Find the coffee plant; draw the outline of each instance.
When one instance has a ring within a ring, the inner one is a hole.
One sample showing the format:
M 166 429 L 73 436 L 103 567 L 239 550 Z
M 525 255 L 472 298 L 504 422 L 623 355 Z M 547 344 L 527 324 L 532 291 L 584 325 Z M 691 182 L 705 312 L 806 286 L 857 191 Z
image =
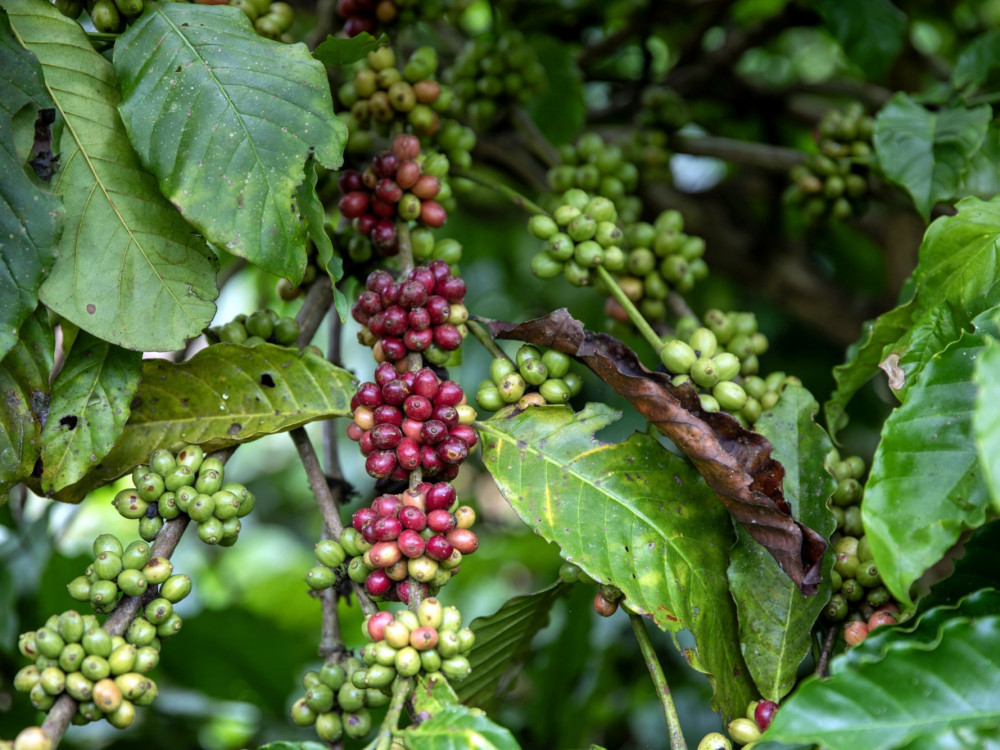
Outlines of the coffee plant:
M 649 0 L 324 0 L 314 3 L 261 0 L 0 0 L 0 748 L 111 747 L 423 750 L 481 748 L 852 749 L 1000 747 L 1000 417 L 1000 96 L 1000 4 L 991 1 Z

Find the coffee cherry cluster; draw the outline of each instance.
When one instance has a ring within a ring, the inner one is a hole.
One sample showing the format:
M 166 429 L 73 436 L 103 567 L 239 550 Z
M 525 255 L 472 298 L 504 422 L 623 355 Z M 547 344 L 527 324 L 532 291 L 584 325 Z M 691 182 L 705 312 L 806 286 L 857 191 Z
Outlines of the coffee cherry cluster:
M 401 70 L 396 65 L 395 52 L 389 47 L 383 47 L 368 53 L 364 63 L 355 71 L 353 79 L 339 88 L 338 95 L 341 104 L 350 108 L 351 121 L 347 123 L 354 143 L 349 140 L 349 147 L 353 152 L 370 146 L 371 138 L 368 129 L 373 120 L 381 134 L 387 134 L 393 125 L 408 124 L 419 137 L 428 137 L 437 132 L 440 125 L 438 110 L 448 103 L 446 97 L 442 102 L 442 89 L 439 83 L 432 79 L 438 64 L 437 54 L 433 47 L 423 46 L 414 51 Z
M 121 490 L 112 502 L 122 517 L 139 520 L 139 533 L 144 540 L 153 541 L 165 522 L 185 513 L 196 523 L 198 536 L 204 543 L 229 547 L 236 543 L 241 527 L 241 519 L 251 512 L 255 504 L 255 497 L 244 485 L 237 483 L 224 483 L 224 467 L 219 459 L 209 456 L 197 445 L 185 445 L 175 454 L 168 450 L 156 450 L 151 455 L 149 464 L 137 466 L 132 475 L 135 489 Z
M 138 18 L 144 8 L 143 0 L 87 0 L 83 2 L 79 0 L 56 0 L 55 7 L 65 16 L 74 20 L 80 17 L 85 6 L 96 31 L 103 33 L 119 33 Z
M 162 585 L 171 592 L 183 592 L 182 599 L 190 589 L 190 580 L 185 576 L 174 576 L 171 562 L 164 557 L 152 557 L 149 545 L 143 541 L 135 541 L 124 548 L 117 538 L 109 534 L 101 534 L 93 544 L 95 559 L 82 575 L 73 579 L 67 587 L 70 595 L 76 601 L 90 603 L 96 613 L 105 614 L 111 612 L 119 602 L 119 595 L 130 596 L 141 596 L 151 587 Z
M 291 5 L 280 0 L 230 0 L 229 4 L 242 10 L 253 24 L 257 34 L 269 39 L 290 43 L 295 41 L 288 33 L 294 19 L 294 11 Z
M 677 210 L 668 210 L 661 213 L 653 223 L 637 222 L 626 226 L 624 232 L 625 245 L 629 248 L 624 269 L 616 274 L 621 288 L 648 321 L 661 321 L 667 317 L 666 299 L 672 290 L 682 293 L 690 291 L 696 282 L 708 277 L 708 267 L 704 260 L 705 244 L 703 238 L 685 234 L 683 217 Z M 610 296 L 604 308 L 613 320 L 624 322 L 628 320 L 627 312 Z
M 391 691 L 387 686 L 381 689 L 358 687 L 353 682 L 355 674 L 364 669 L 364 664 L 356 657 L 352 656 L 341 662 L 335 660 L 327 661 L 319 671 L 307 671 L 301 682 L 306 693 L 294 702 L 290 711 L 292 722 L 299 726 L 314 726 L 319 738 L 327 742 L 337 742 L 345 736 L 357 739 L 366 736 L 371 730 L 373 721 L 367 709 L 383 707 L 389 703 Z
M 868 159 L 872 153 L 872 142 L 875 126 L 875 119 L 865 114 L 863 106 L 856 102 L 849 105 L 843 110 L 830 109 L 823 117 L 818 126 L 818 143 L 820 151 L 823 155 L 833 159 L 844 158 Z
M 364 32 L 375 34 L 379 28 L 398 21 L 413 22 L 419 19 L 430 21 L 441 16 L 442 9 L 437 0 L 338 0 L 336 7 L 338 15 L 345 20 L 343 30 L 349 38 Z
M 314 552 L 318 565 L 310 569 L 306 574 L 305 579 L 308 586 L 315 590 L 321 590 L 332 587 L 340 583 L 346 575 L 344 564 L 347 558 L 347 554 L 342 545 L 334 539 L 323 539 L 315 545 Z
M 267 309 L 254 312 L 248 316 L 244 314 L 239 315 L 231 321 L 221 326 L 214 326 L 206 330 L 206 336 L 210 342 L 238 343 L 251 346 L 263 343 L 270 343 L 286 346 L 294 345 L 301 332 L 298 322 L 292 317 L 280 317 L 273 310 Z
M 463 47 L 448 72 L 446 80 L 451 84 L 454 94 L 451 112 L 457 117 L 464 119 L 478 132 L 485 132 L 491 129 L 505 108 L 511 105 L 525 105 L 545 85 L 545 71 L 532 47 L 518 30 L 509 30 L 495 38 L 491 33 L 470 41 Z
M 810 155 L 804 162 L 792 168 L 790 175 L 793 184 L 786 191 L 784 197 L 787 203 L 801 206 L 806 220 L 813 221 L 830 218 L 844 220 L 865 210 L 868 191 L 867 177 L 860 173 L 862 168 L 849 159 L 834 159 L 821 155 Z
M 619 606 L 627 607 L 624 596 L 620 589 L 610 584 L 599 583 L 593 602 L 593 608 L 595 613 L 603 617 L 610 617 L 617 612 Z M 564 562 L 559 569 L 559 579 L 565 583 L 583 583 L 589 585 L 598 583 L 574 563 Z
M 596 132 L 588 131 L 581 135 L 574 145 L 570 143 L 559 148 L 560 164 L 551 168 L 547 176 L 549 187 L 554 193 L 560 194 L 575 188 L 608 198 L 613 202 L 622 221 L 626 223 L 637 221 L 641 210 L 641 203 L 637 197 L 633 196 L 638 184 L 639 171 L 635 164 L 624 159 L 622 147 L 607 143 Z
M 660 85 L 646 86 L 641 95 L 641 107 L 639 116 L 642 124 L 657 129 L 661 132 L 666 131 L 671 132 L 676 131 L 691 122 L 691 113 L 688 104 L 674 89 Z
M 845 622 L 844 637 L 847 644 L 852 647 L 863 641 L 870 630 L 881 625 L 895 624 L 900 609 L 888 589 L 883 585 L 862 526 L 860 504 L 863 498 L 864 460 L 857 456 L 842 458 L 834 448 L 825 458 L 824 467 L 837 479 L 837 487 L 832 496 L 832 511 L 837 520 L 837 530 L 833 538 L 834 566 L 831 572 L 832 596 L 824 611 L 826 618 L 832 622 Z
M 376 250 L 383 255 L 390 256 L 399 253 L 396 220 L 417 221 L 433 229 L 442 226 L 448 217 L 445 209 L 435 199 L 441 191 L 442 181 L 439 176 L 425 172 L 420 160 L 420 142 L 413 135 L 400 135 L 395 138 L 392 150 L 379 153 L 365 173 L 348 169 L 337 181 L 343 194 L 338 205 L 342 216 L 353 221 L 358 234 L 369 237 Z
M 466 331 L 464 323 L 468 318 L 468 312 L 463 303 L 466 290 L 465 282 L 458 276 L 452 274 L 450 266 L 442 260 L 435 260 L 425 267 L 417 267 L 402 281 L 397 283 L 387 271 L 377 270 L 367 277 L 365 290 L 352 307 L 352 317 L 362 326 L 358 340 L 373 347 L 376 360 L 395 362 L 403 359 L 411 352 L 419 352 L 433 364 L 445 364 L 453 351 L 460 347 Z
M 490 378 L 480 382 L 476 398 L 478 406 L 488 411 L 496 411 L 506 405 L 516 403 L 520 409 L 549 404 L 563 404 L 582 390 L 582 381 L 578 374 L 569 371 L 571 360 L 569 356 L 555 350 L 548 350 L 543 354 L 536 346 L 524 345 L 519 348 L 513 361 L 507 357 L 497 357 L 490 364 Z
M 458 505 L 454 488 L 448 482 L 423 482 L 399 495 L 383 495 L 376 498 L 370 507 L 361 508 L 352 515 L 352 525 L 344 530 L 339 542 L 349 556 L 347 572 L 352 581 L 363 584 L 372 598 L 409 603 L 412 585 L 420 586 L 421 597 L 434 594 L 458 572 L 464 556 L 472 554 L 478 549 L 478 538 L 471 529 L 476 519 L 475 511 L 470 506 Z
M 778 709 L 778 705 L 772 701 L 751 701 L 744 716 L 733 720 L 727 726 L 729 738 L 718 732 L 713 732 L 703 737 L 698 746 L 698 750 L 732 750 L 734 742 L 745 750 L 752 750 L 771 723 Z
M 444 607 L 437 598 L 429 597 L 420 602 L 415 613 L 407 610 L 395 612 L 383 611 L 366 618 L 361 632 L 370 642 L 362 649 L 361 656 L 366 668 L 352 678 L 355 685 L 378 689 L 390 685 L 396 676 L 413 677 L 421 673 L 441 673 L 450 680 L 461 681 L 471 673 L 471 666 L 466 655 L 474 645 L 475 635 L 469 627 L 462 627 L 462 616 L 454 606 Z
M 671 182 L 673 178 L 670 164 L 672 156 L 669 146 L 667 133 L 662 129 L 656 127 L 636 128 L 630 139 L 623 144 L 623 153 L 628 160 L 636 164 L 640 170 L 644 181 L 651 182 Z
M 573 286 L 584 286 L 590 283 L 590 269 L 600 265 L 615 273 L 625 270 L 626 255 L 620 246 L 623 234 L 616 224 L 617 210 L 611 200 L 602 196 L 592 197 L 580 189 L 572 189 L 563 194 L 563 202 L 551 215 L 534 215 L 529 221 L 528 228 L 533 235 L 547 244 L 531 261 L 531 271 L 541 279 L 551 279 L 561 273 Z

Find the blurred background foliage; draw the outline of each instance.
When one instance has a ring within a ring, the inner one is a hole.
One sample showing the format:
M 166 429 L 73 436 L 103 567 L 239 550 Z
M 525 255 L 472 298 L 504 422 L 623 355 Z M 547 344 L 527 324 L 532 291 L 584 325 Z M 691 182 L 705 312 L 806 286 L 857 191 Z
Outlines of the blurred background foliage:
M 532 39 L 550 74 L 550 85 L 529 108 L 539 128 L 556 144 L 574 139 L 586 119 L 607 135 L 617 133 L 637 108 L 638 86 L 670 80 L 679 52 L 695 73 L 741 31 L 757 33 L 707 84 L 684 93 L 691 120 L 699 132 L 816 150 L 811 134 L 817 112 L 857 97 L 926 85 L 926 69 L 949 64 L 968 39 L 1000 24 L 1000 0 L 912 0 L 896 3 L 907 15 L 907 33 L 895 64 L 881 73 L 875 90 L 822 23 L 823 3 L 753 0 L 730 2 L 641 2 L 637 0 L 495 0 L 495 10 Z M 185 538 L 173 559 L 175 569 L 194 578 L 194 595 L 177 607 L 186 625 L 154 673 L 161 697 L 123 733 L 101 723 L 71 730 L 64 747 L 233 750 L 279 739 L 312 740 L 313 732 L 293 726 L 286 717 L 303 672 L 317 665 L 320 607 L 303 582 L 321 523 L 290 440 L 278 434 L 239 449 L 226 471 L 257 494 L 257 513 L 246 519 L 238 546 L 225 552 Z M 797 375 L 821 402 L 833 388 L 830 372 L 860 333 L 860 322 L 892 306 L 913 264 L 923 226 L 887 188 L 865 217 L 851 223 L 808 225 L 779 199 L 787 181 L 782 173 L 740 168 L 707 157 L 675 155 L 657 179 L 643 182 L 649 210 L 680 207 L 690 233 L 706 236 L 711 277 L 688 300 L 697 312 L 711 307 L 754 311 L 771 342 L 768 367 Z M 661 711 L 625 617 L 598 618 L 591 609 L 593 590 L 578 585 L 557 606 L 496 716 L 528 748 L 557 747 L 658 748 L 666 745 Z M 9 682 L 22 662 L 16 648 L 17 634 L 72 606 L 64 585 L 88 565 L 91 540 L 101 531 L 131 538 L 134 528 L 109 506 L 117 485 L 94 492 L 78 507 L 17 495 L 0 510 L 0 736 L 10 736 L 37 719 L 25 696 L 15 694 Z M 526 270 L 538 244 L 525 232 L 525 215 L 486 189 L 470 189 L 438 235 L 456 237 L 465 247 L 460 271 L 468 283 L 470 311 L 484 317 L 521 321 L 566 306 L 591 329 L 607 328 L 601 296 L 593 290 L 537 280 Z M 558 551 L 528 531 L 505 504 L 481 466 L 470 460 L 458 479 L 460 499 L 477 507 L 481 544 L 444 595 L 468 620 L 494 612 L 510 597 L 539 590 L 557 580 Z M 708 706 L 709 684 L 689 667 L 665 633 L 653 631 L 690 744 L 720 725 Z M 276 279 L 230 259 L 223 265 L 234 272 L 221 294 L 217 324 L 265 306 L 293 315 L 298 303 L 285 303 L 275 294 Z M 849 451 L 870 457 L 891 396 L 872 385 L 853 403 L 851 425 L 842 435 Z M 816 276 L 829 296 L 812 300 L 817 312 L 805 315 L 792 293 L 768 277 L 787 264 Z M 585 46 L 600 44 L 643 13 L 649 16 L 648 36 L 632 37 L 584 66 L 585 83 L 574 76 L 572 62 Z M 611 402 L 626 415 L 601 436 L 616 441 L 645 426 L 602 383 L 585 373 L 585 400 Z M 470 339 L 452 376 L 470 390 L 484 377 L 490 357 Z M 349 512 L 371 494 L 371 483 L 352 443 L 340 441 L 342 467 L 358 494 Z M 354 321 L 344 329 L 344 365 L 364 379 L 371 368 L 370 353 L 353 342 Z M 489 3 L 476 1 L 462 14 L 463 31 L 473 35 L 488 30 L 494 19 Z M 347 645 L 361 645 L 359 609 L 341 604 Z M 297 31 L 304 37 L 315 25 L 313 3 L 297 3 Z M 610 329 L 648 357 L 641 341 L 626 330 Z M 322 424 L 308 428 L 317 445 L 322 439 Z M 434 38 L 433 29 L 416 29 L 418 35 Z M 714 12 L 706 26 L 701 5 Z M 326 326 L 315 341 L 325 349 Z

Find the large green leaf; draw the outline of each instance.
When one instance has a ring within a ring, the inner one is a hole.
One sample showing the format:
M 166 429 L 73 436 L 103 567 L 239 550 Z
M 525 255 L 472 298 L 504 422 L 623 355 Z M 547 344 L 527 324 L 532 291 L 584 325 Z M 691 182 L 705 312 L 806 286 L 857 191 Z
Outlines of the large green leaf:
M 330 35 L 313 50 L 313 56 L 326 66 L 337 68 L 350 64 L 362 59 L 370 52 L 390 43 L 387 36 L 384 32 L 377 38 L 367 32 L 363 32 L 351 38 L 337 38 Z
M 335 117 L 326 70 L 302 44 L 282 44 L 259 36 L 242 10 L 226 6 L 149 2 L 142 16 L 116 41 L 113 62 L 121 81 L 123 98 L 120 109 L 130 138 L 144 165 L 158 177 L 161 191 L 208 240 L 297 285 L 302 280 L 306 264 L 306 228 L 296 201 L 296 188 L 305 180 L 304 166 L 309 155 L 331 170 L 341 166 L 347 128 Z
M 963 49 L 956 62 L 952 74 L 952 79 L 956 88 L 961 89 L 978 87 L 993 76 L 1000 67 L 1000 32 L 994 29 L 978 36 Z
M 99 337 L 129 349 L 162 351 L 180 348 L 187 339 L 201 332 L 214 315 L 216 261 L 212 252 L 160 193 L 154 178 L 142 168 L 129 143 L 116 108 L 119 98 L 117 80 L 110 64 L 94 50 L 80 25 L 60 13 L 54 6 L 34 0 L 4 0 L 18 39 L 41 60 L 48 90 L 64 122 L 58 148 L 62 166 L 51 183 L 65 204 L 66 220 L 55 264 L 39 295 L 52 310 Z
M 38 289 L 54 258 L 53 249 L 57 243 L 62 224 L 61 207 L 56 196 L 40 189 L 24 170 L 24 158 L 15 145 L 15 117 L 25 111 L 30 115 L 24 124 L 25 131 L 32 131 L 39 110 L 55 108 L 44 86 L 41 67 L 36 57 L 16 42 L 6 13 L 0 11 L 0 206 L 0 312 L 0 360 L 6 355 L 17 340 L 17 332 L 21 324 L 36 307 Z
M 476 643 L 469 655 L 473 673 L 458 685 L 457 692 L 463 704 L 487 708 L 498 700 L 509 686 L 519 662 L 530 648 L 532 639 L 548 622 L 549 614 L 554 603 L 564 593 L 565 585 L 557 584 L 537 593 L 515 597 L 508 601 L 494 614 L 474 620 L 470 625 L 476 636 Z
M 142 379 L 132 403 L 132 411 L 120 439 L 108 455 L 80 482 L 56 494 L 61 500 L 76 501 L 94 487 L 118 477 L 147 460 L 151 451 L 179 442 L 199 443 L 205 450 L 214 450 L 289 430 L 315 420 L 349 415 L 349 403 L 354 391 L 354 376 L 310 352 L 266 344 L 251 346 L 222 343 L 205 348 L 188 361 L 176 364 L 159 358 L 142 362 Z
M 937 219 L 927 230 L 919 252 L 919 261 L 913 275 L 914 297 L 876 320 L 863 336 L 859 349 L 849 362 L 833 369 L 838 388 L 825 406 L 826 422 L 832 431 L 842 427 L 844 409 L 857 390 L 875 374 L 883 362 L 896 374 L 890 383 L 901 399 L 929 360 L 958 338 L 962 330 L 975 329 L 980 321 L 975 320 L 1000 302 L 1000 197 L 985 202 L 976 198 L 967 198 L 957 203 L 957 215 Z
M 772 557 L 742 529 L 737 528 L 738 541 L 731 554 L 729 578 L 739 617 L 743 654 L 758 689 L 766 700 L 780 701 L 794 686 L 799 665 L 810 650 L 812 627 L 829 597 L 828 569 L 833 563 L 829 555 L 824 572 L 824 581 L 817 596 L 805 597 L 779 567 Z M 827 433 L 812 420 L 819 406 L 807 389 L 791 387 L 785 390 L 774 409 L 764 414 L 755 426 L 774 446 L 774 457 L 785 467 L 784 492 L 793 508 L 793 515 L 828 539 L 836 527 L 836 521 L 825 502 L 835 488 L 834 480 L 823 468 L 823 459 L 832 446 Z
M 62 369 L 52 386 L 52 398 L 47 421 L 41 435 L 41 455 L 43 463 L 41 486 L 47 492 L 57 491 L 78 481 L 108 453 L 121 435 L 131 411 L 131 403 L 140 379 L 142 354 L 120 348 L 80 331 Z
M 449 705 L 436 712 L 427 720 L 415 727 L 395 733 L 403 738 L 408 750 L 519 750 L 519 745 L 509 730 L 494 723 L 484 714 L 460 705 Z
M 953 108 L 932 112 L 903 93 L 899 93 L 890 100 L 877 116 L 873 142 L 882 169 L 886 177 L 904 188 L 910 193 L 919 212 L 926 218 L 937 202 L 954 198 L 973 156 L 983 144 L 992 115 L 992 108 L 986 104 L 973 108 Z
M 996 408 L 1000 400 L 1000 345 L 993 337 L 987 337 L 984 349 L 975 368 L 974 378 L 979 387 L 973 415 L 973 429 L 984 479 L 989 490 L 994 510 L 1000 514 L 1000 409 Z
M 662 629 L 675 634 L 684 627 L 694 635 L 697 653 L 686 654 L 694 667 L 709 674 L 715 688 L 715 702 L 727 716 L 741 715 L 754 692 L 739 646 L 738 625 L 726 578 L 727 559 L 733 536 L 728 515 L 701 476 L 686 460 L 668 451 L 651 435 L 635 434 L 622 444 L 604 444 L 594 439 L 594 432 L 615 420 L 617 413 L 602 404 L 589 404 L 579 415 L 564 407 L 540 407 L 480 423 L 484 463 L 509 503 L 529 527 L 561 548 L 563 556 L 600 581 L 614 584 L 626 595 L 629 607 L 650 617 Z
M 978 744 L 948 744 L 949 738 L 980 735 L 996 742 L 1000 734 L 1000 613 L 994 597 L 992 613 L 984 616 L 982 607 L 968 614 L 963 610 L 927 613 L 934 625 L 928 637 L 918 637 L 896 628 L 878 634 L 878 641 L 857 647 L 875 652 L 870 660 L 849 655 L 832 660 L 830 678 L 806 680 L 778 712 L 758 750 L 768 750 L 790 744 L 815 743 L 831 750 L 885 750 L 902 747 L 939 748 L 986 747 Z
M 0 506 L 6 501 L 7 492 L 15 484 L 25 479 L 32 473 L 39 455 L 39 439 L 49 402 L 49 376 L 53 363 L 54 339 L 43 308 L 27 318 L 22 325 L 19 339 L 0 363 Z
M 890 415 L 883 427 L 881 441 L 874 456 L 861 509 L 866 533 L 883 582 L 900 602 L 907 606 L 911 603 L 910 586 L 953 545 L 964 529 L 978 527 L 985 521 L 988 498 L 972 433 L 972 415 L 978 390 L 973 378 L 976 360 L 982 354 L 984 334 L 965 335 L 931 360 L 916 383 L 910 386 L 904 403 Z
M 848 58 L 872 78 L 880 78 L 884 76 L 902 48 L 906 24 L 906 16 L 889 0 L 815 0 L 812 4 L 819 13 L 844 50 Z

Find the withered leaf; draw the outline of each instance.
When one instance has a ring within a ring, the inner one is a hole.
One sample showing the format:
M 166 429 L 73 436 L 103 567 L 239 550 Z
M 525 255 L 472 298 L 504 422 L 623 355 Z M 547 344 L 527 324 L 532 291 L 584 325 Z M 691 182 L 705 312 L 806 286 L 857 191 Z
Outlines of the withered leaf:
M 631 349 L 610 335 L 588 331 L 563 308 L 546 316 L 517 325 L 501 321 L 484 321 L 494 337 L 512 339 L 559 350 L 580 360 L 619 393 L 687 455 L 736 521 L 775 558 L 779 565 L 805 595 L 816 594 L 821 577 L 820 562 L 828 544 L 818 533 L 795 520 L 782 492 L 783 466 L 771 456 L 772 444 L 760 434 L 744 429 L 733 417 L 721 412 L 707 413 L 701 408 L 697 393 L 691 384 L 675 387 L 667 374 L 647 370 Z

